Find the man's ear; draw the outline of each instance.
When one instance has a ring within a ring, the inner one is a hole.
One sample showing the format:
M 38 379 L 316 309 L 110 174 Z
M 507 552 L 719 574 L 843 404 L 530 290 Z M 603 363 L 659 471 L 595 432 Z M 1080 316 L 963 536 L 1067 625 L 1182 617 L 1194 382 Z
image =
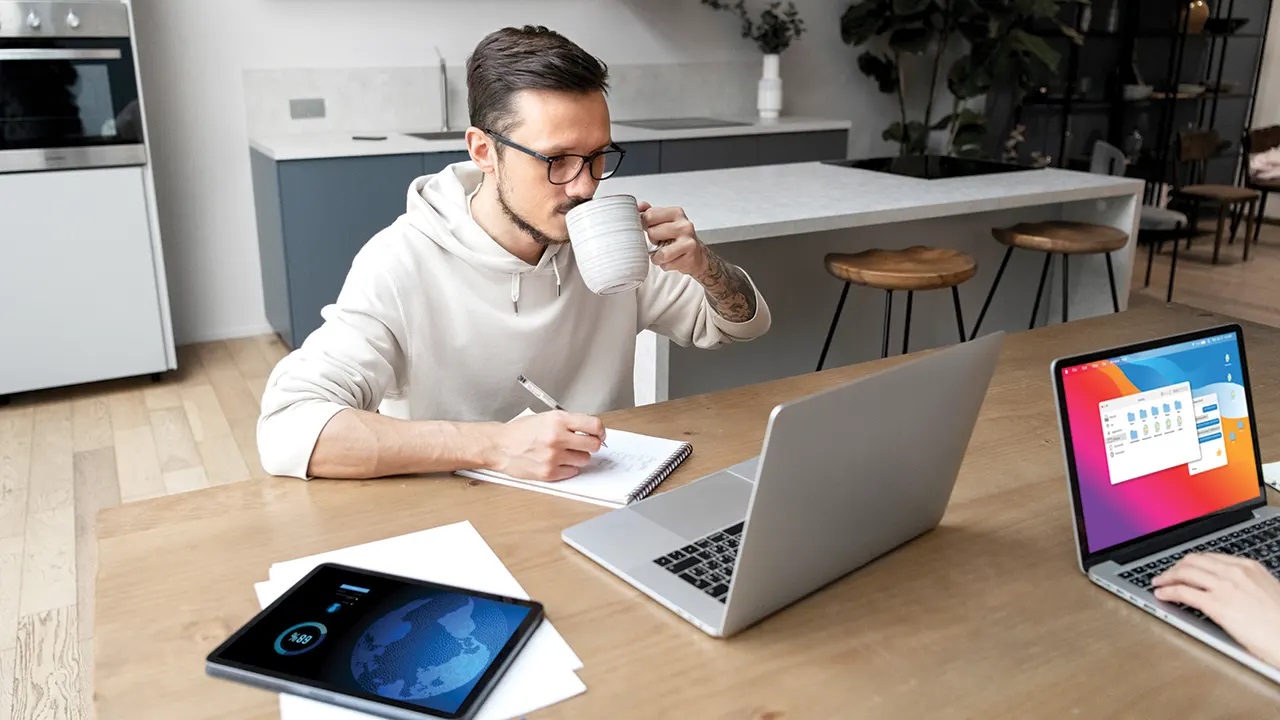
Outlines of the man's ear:
M 486 133 L 475 127 L 469 127 L 465 136 L 468 151 L 472 160 L 483 173 L 492 175 L 496 172 L 497 152 L 495 145 Z

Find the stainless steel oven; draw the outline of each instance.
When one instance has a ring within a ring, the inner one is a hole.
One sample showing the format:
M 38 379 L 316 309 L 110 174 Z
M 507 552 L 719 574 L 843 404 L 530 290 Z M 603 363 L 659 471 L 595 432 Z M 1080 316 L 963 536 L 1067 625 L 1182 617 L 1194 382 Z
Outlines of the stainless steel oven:
M 141 165 L 147 160 L 139 102 L 140 91 L 131 42 L 127 4 L 100 0 L 74 3 L 0 1 L 0 173 Z

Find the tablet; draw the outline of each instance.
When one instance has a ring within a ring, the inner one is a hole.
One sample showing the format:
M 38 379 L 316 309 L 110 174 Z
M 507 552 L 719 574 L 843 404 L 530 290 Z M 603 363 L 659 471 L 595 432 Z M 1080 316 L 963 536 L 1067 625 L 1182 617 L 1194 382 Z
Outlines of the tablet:
M 327 562 L 318 566 L 208 655 L 205 670 L 210 675 L 334 704 L 382 717 L 410 720 L 426 718 L 471 719 L 543 618 L 543 608 L 539 603 L 390 575 Z

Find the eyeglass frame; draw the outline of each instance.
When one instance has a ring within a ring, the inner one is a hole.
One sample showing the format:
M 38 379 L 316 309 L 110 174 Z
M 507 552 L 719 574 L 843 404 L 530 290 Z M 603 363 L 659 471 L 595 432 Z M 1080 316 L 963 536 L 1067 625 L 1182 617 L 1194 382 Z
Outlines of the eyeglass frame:
M 550 183 L 556 185 L 566 185 L 572 183 L 581 173 L 582 169 L 592 164 L 595 158 L 614 151 L 619 152 L 618 165 L 606 178 L 596 178 L 592 172 L 591 177 L 599 182 L 616 174 L 625 158 L 626 151 L 614 141 L 610 141 L 608 148 L 586 155 L 570 153 L 565 153 L 553 156 L 549 156 L 521 145 L 504 136 L 489 129 L 481 129 L 484 133 L 488 134 L 500 143 L 547 163 L 547 178 Z M 582 162 L 574 176 L 563 182 L 556 182 L 551 179 L 551 175 L 553 164 L 556 160 L 570 157 L 579 158 Z

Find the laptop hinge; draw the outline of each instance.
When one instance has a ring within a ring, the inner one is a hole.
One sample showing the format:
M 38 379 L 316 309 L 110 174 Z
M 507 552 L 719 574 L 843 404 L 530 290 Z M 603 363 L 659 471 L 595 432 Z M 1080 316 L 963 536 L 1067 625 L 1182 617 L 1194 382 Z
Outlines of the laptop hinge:
M 1249 520 L 1253 518 L 1253 509 L 1242 509 L 1216 516 L 1182 529 L 1162 534 L 1160 536 L 1114 553 L 1109 559 L 1123 566 L 1138 559 L 1184 543 L 1203 536 Z

